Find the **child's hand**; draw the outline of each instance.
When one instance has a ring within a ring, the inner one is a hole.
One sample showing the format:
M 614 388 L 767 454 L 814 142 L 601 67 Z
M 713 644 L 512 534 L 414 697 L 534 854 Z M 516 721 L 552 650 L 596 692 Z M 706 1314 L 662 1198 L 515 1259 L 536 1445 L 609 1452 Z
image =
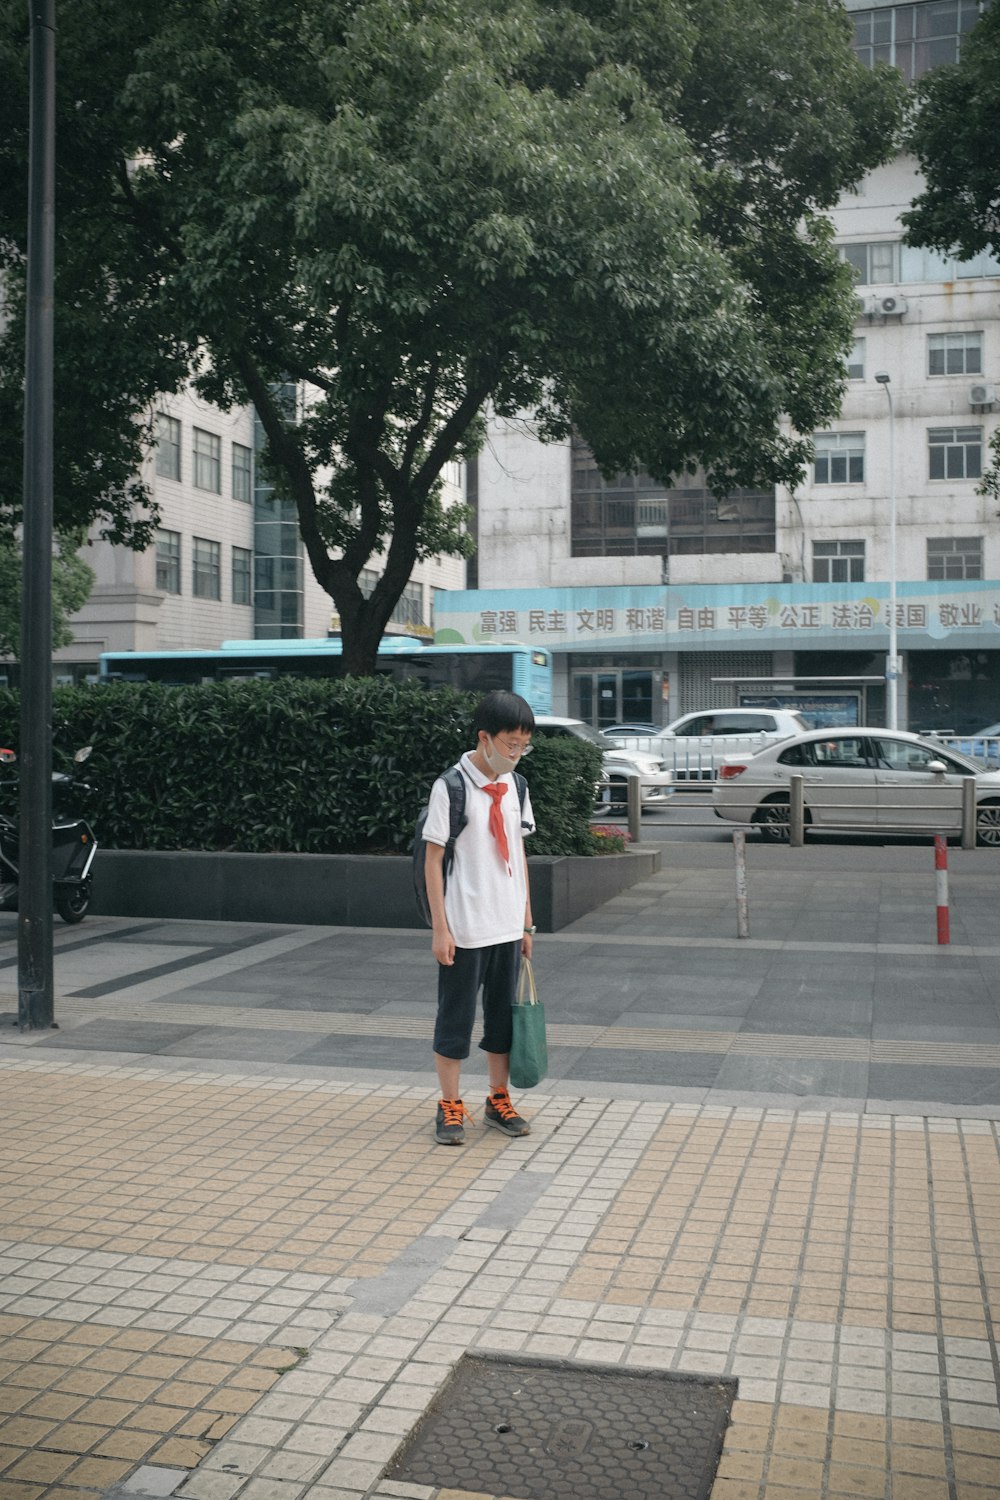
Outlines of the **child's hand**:
M 445 966 L 454 966 L 455 942 L 449 929 L 446 927 L 442 929 L 434 929 L 432 937 L 432 952 L 438 963 Z
M 532 958 L 533 946 L 533 934 L 525 933 L 522 938 L 521 954 L 523 958 L 530 960 Z

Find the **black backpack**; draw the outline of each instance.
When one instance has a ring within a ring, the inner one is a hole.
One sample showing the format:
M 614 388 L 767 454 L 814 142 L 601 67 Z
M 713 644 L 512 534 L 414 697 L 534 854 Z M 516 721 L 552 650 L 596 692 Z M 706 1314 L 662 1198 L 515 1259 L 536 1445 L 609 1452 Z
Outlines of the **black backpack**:
M 442 873 L 445 887 L 454 856 L 455 841 L 468 821 L 465 811 L 466 794 L 465 778 L 459 766 L 454 764 L 441 774 L 449 795 L 449 837 L 445 847 Z M 426 885 L 426 842 L 423 835 L 429 804 L 425 803 L 417 816 L 412 853 L 412 864 L 414 891 L 418 911 L 426 925 L 433 926 Z M 528 784 L 524 777 L 515 771 L 514 780 L 517 788 L 522 816 Z

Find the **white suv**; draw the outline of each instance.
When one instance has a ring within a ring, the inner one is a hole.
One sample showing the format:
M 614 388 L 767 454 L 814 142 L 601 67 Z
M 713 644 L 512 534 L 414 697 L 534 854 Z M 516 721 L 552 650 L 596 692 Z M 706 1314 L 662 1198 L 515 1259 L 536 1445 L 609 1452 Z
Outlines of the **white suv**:
M 785 738 L 805 732 L 811 727 L 798 712 L 779 709 L 733 708 L 692 713 L 682 716 L 652 736 L 611 732 L 614 744 L 644 749 L 662 760 L 676 781 L 707 781 L 716 779 L 719 767 L 726 755 L 753 754 Z
M 598 794 L 601 802 L 609 806 L 619 806 L 625 801 L 621 791 L 624 782 L 619 781 L 616 795 L 615 780 L 630 776 L 640 777 L 642 808 L 662 806 L 673 794 L 671 774 L 658 756 L 639 749 L 623 748 L 612 744 L 579 719 L 535 715 L 535 725 L 538 735 L 579 738 L 600 747 L 603 753 L 604 776 L 612 780 L 611 788 L 603 787 Z

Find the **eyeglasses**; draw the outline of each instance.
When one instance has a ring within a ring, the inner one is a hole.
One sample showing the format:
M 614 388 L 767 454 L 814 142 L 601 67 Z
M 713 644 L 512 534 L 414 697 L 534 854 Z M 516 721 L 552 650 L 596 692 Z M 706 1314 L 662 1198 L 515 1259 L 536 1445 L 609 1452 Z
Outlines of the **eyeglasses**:
M 525 745 L 517 744 L 499 738 L 494 736 L 494 742 L 501 747 L 505 754 L 513 758 L 522 758 L 531 754 L 534 747 L 529 743 Z

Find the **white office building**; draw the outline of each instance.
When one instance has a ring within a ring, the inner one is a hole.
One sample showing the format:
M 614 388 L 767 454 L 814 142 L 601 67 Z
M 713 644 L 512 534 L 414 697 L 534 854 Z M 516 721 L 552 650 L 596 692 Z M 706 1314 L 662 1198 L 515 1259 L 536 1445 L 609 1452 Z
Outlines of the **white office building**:
M 986 254 L 967 264 L 903 244 L 900 216 L 920 188 L 916 162 L 904 156 L 871 174 L 831 215 L 842 254 L 857 271 L 858 315 L 842 413 L 816 440 L 815 462 L 794 490 L 739 492 L 719 502 L 693 477 L 669 489 L 641 473 L 604 481 L 583 444 L 541 445 L 527 422 L 496 422 L 468 483 L 479 538 L 472 590 L 446 597 L 437 622 L 469 639 L 520 639 L 552 648 L 556 663 L 556 707 L 600 726 L 626 720 L 665 722 L 691 710 L 767 704 L 799 706 L 843 722 L 886 723 L 891 598 L 895 596 L 898 726 L 972 731 L 1000 718 L 1000 521 L 994 504 L 976 493 L 991 436 L 1000 422 L 1000 262 Z M 848 2 L 862 58 L 895 61 L 910 78 L 956 55 L 979 10 L 973 0 L 896 5 Z
M 56 654 L 56 681 L 92 680 L 103 651 L 213 649 L 230 639 L 324 638 L 340 629 L 333 602 L 314 579 L 301 541 L 294 506 L 277 500 L 254 462 L 260 435 L 250 407 L 225 413 L 187 392 L 161 401 L 157 417 L 158 445 L 147 461 L 146 476 L 161 513 L 155 544 L 143 554 L 96 539 L 83 551 L 97 578 L 87 604 L 71 622 L 75 640 Z M 395 612 L 392 630 L 429 636 L 433 623 L 436 591 L 464 585 L 465 560 L 447 557 L 419 563 Z M 455 464 L 445 476 L 448 495 L 461 497 L 461 473 Z M 362 586 L 370 590 L 378 579 L 378 558 L 361 576 Z

